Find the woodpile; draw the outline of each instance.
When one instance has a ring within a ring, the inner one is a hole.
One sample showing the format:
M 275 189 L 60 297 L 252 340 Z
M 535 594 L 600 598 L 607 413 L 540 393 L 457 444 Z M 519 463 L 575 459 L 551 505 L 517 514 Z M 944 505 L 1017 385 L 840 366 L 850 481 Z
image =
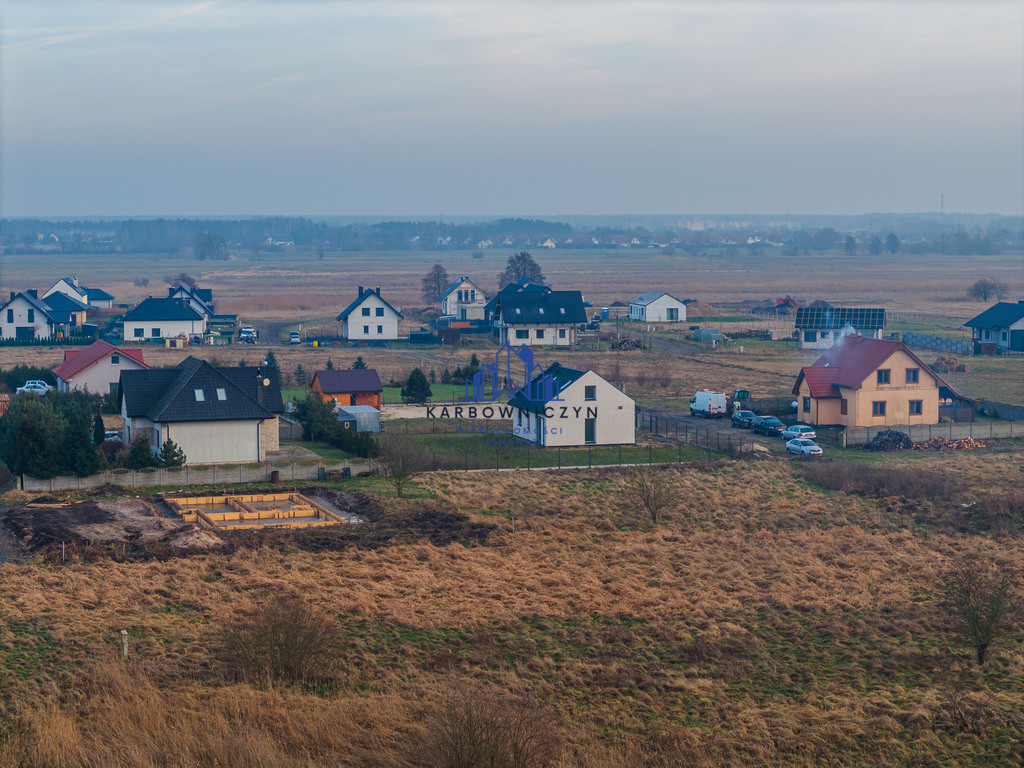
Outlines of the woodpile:
M 969 369 L 967 365 L 959 362 L 958 358 L 954 356 L 946 356 L 940 355 L 934 363 L 930 364 L 930 368 L 937 373 L 968 372 Z
M 952 441 L 942 437 L 936 437 L 927 441 L 913 444 L 913 450 L 973 450 L 979 448 L 985 448 L 984 444 L 969 437 Z
M 864 450 L 873 451 L 883 451 L 888 452 L 913 449 L 914 444 L 910 437 L 906 434 L 897 430 L 883 430 L 876 435 L 870 442 L 864 445 Z
M 641 339 L 627 338 L 623 338 L 616 342 L 611 342 L 611 349 L 628 350 L 640 350 L 644 349 L 644 344 Z

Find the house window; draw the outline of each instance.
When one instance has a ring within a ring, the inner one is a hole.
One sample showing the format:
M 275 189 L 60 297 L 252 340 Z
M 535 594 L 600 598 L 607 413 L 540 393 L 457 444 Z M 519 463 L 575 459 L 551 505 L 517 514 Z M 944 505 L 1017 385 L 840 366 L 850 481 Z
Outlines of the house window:
M 27 321 L 30 323 L 34 323 L 34 309 L 30 308 L 29 308 L 27 312 Z
M 1006 341 L 1008 336 L 1008 332 L 1004 330 L 1004 331 L 1001 332 L 1001 340 L 1005 342 Z
M 382 325 L 378 325 L 376 326 L 377 330 L 377 334 L 382 334 L 383 332 L 383 327 Z
M 109 385 L 109 393 L 116 395 L 119 384 L 116 382 L 110 382 Z
M 226 390 L 222 388 L 217 388 L 216 393 L 217 391 L 217 399 L 220 401 L 226 401 L 227 399 L 226 394 Z
M 201 389 L 195 389 L 194 394 L 196 402 L 204 402 L 205 400 L 204 391 Z
M 584 387 L 585 399 L 587 401 L 596 401 L 596 385 L 589 385 Z
M 135 338 L 144 338 L 144 329 L 140 327 L 133 329 L 133 334 Z
M 536 332 L 536 338 L 539 339 L 543 339 L 544 337 L 544 330 L 542 329 L 537 329 Z
M 463 299 L 463 291 L 458 289 L 457 294 L 457 301 L 462 303 Z
M 158 338 L 161 336 L 161 332 L 160 328 L 152 328 L 151 331 L 151 336 L 154 338 Z
M 115 354 L 114 354 L 110 356 L 110 361 L 112 365 L 119 365 L 119 355 Z
M 469 291 L 470 297 L 469 301 L 474 302 L 475 302 L 475 290 L 470 289 L 472 290 Z
M 558 332 L 558 336 L 561 340 L 566 338 L 566 330 L 564 329 L 559 329 Z
M 565 309 L 564 307 L 560 307 L 560 314 L 563 315 L 565 314 Z
M 848 415 L 848 402 L 846 398 L 841 398 L 840 403 L 840 407 L 841 415 Z
M 363 333 L 366 335 L 370 334 L 369 333 L 369 327 L 368 325 L 364 325 L 363 328 Z
M 983 333 L 983 337 L 986 341 L 987 340 L 991 339 L 991 331 L 989 330 L 984 330 Z
M 886 401 L 874 401 L 872 404 L 872 415 L 876 417 L 881 417 L 886 415 Z
M 585 444 L 592 444 L 596 443 L 596 418 L 587 418 L 585 421 Z
M 803 397 L 803 411 L 809 413 L 811 409 L 811 397 Z
M 878 369 L 876 372 L 876 376 L 877 384 L 890 384 L 890 369 Z
M 370 308 L 368 307 L 362 307 L 361 312 L 362 316 L 370 316 Z
M 804 342 L 809 343 L 813 343 L 817 341 L 817 332 L 813 331 L 805 331 L 803 338 Z
M 915 384 L 919 382 L 919 368 L 907 368 L 906 371 L 906 383 L 913 383 Z
M 923 400 L 913 400 L 909 402 L 909 415 L 922 415 L 923 411 Z
M 529 334 L 528 330 L 516 330 L 516 339 L 529 339 Z
M 377 307 L 375 311 L 375 316 L 379 317 L 383 317 L 384 315 L 384 308 L 382 307 Z
M 13 323 L 14 321 L 14 310 L 12 309 L 8 309 L 7 312 L 7 323 Z

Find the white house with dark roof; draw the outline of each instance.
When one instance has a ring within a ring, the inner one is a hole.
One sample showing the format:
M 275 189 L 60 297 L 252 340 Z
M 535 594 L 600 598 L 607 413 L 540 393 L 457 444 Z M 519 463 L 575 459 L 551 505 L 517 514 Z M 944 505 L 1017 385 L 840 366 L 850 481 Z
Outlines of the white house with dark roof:
M 370 341 L 395 340 L 399 338 L 399 322 L 403 316 L 401 312 L 381 297 L 379 286 L 372 289 L 366 289 L 359 285 L 357 298 L 337 316 L 337 320 L 342 323 L 342 337 L 349 340 Z
M 795 324 L 800 349 L 830 349 L 848 335 L 857 335 L 867 338 L 881 339 L 882 331 L 886 322 L 885 310 L 881 308 L 862 308 L 834 307 L 824 302 L 805 307 L 798 307 L 796 311 Z
M 123 341 L 128 342 L 159 341 L 166 338 L 201 336 L 206 333 L 208 326 L 208 318 L 192 307 L 188 301 L 176 298 L 161 299 L 150 297 L 140 303 L 122 317 L 123 331 Z
M 56 314 L 37 294 L 34 289 L 18 293 L 11 293 L 9 301 L 0 307 L 0 338 L 29 342 L 29 341 L 53 338 L 61 328 L 60 318 Z
M 488 295 L 466 276 L 461 276 L 447 287 L 439 296 L 442 315 L 449 316 L 462 320 L 479 320 L 484 318 L 484 309 L 488 302 Z
M 43 294 L 44 300 L 55 293 L 60 293 L 70 297 L 90 307 L 99 308 L 110 308 L 115 297 L 102 289 L 90 288 L 80 285 L 77 275 L 60 279 Z
M 485 316 L 490 318 L 497 335 L 499 344 L 506 344 L 534 346 L 570 346 L 575 343 L 578 325 L 588 322 L 581 291 L 553 291 L 549 287 L 524 281 L 508 285 L 497 293 L 485 307 Z
M 635 402 L 617 388 L 591 370 L 585 371 L 570 368 L 554 363 L 538 375 L 510 398 L 509 403 L 513 407 L 512 432 L 516 437 L 544 446 L 622 445 L 635 443 Z
M 998 348 L 1015 351 L 1024 351 L 1024 299 L 1017 302 L 999 302 L 965 323 L 964 325 L 972 329 L 972 337 L 975 342 L 994 345 Z
M 663 291 L 648 290 L 628 303 L 629 319 L 641 322 L 686 322 L 686 305 L 678 299 Z
M 188 303 L 193 309 L 204 317 L 208 323 L 214 312 L 214 307 L 211 289 L 194 288 L 186 284 L 169 287 L 168 298 Z

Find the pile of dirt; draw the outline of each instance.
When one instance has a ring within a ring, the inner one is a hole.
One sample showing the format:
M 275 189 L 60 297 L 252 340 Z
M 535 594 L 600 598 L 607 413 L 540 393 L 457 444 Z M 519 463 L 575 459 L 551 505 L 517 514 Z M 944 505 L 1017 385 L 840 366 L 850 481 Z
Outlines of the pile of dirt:
M 169 542 L 170 546 L 178 549 L 197 550 L 207 550 L 223 546 L 224 542 L 213 532 L 202 528 L 197 525 L 172 536 Z
M 713 317 L 718 315 L 718 312 L 712 305 L 698 301 L 692 301 L 686 305 L 686 314 L 688 319 L 703 317 Z
M 903 450 L 910 450 L 914 448 L 914 444 L 910 437 L 905 433 L 895 430 L 883 430 L 877 434 L 873 440 L 863 446 L 864 450 L 891 452 Z
M 913 450 L 973 450 L 979 448 L 985 448 L 984 444 L 969 437 L 952 441 L 942 437 L 936 437 L 927 441 L 913 444 Z
M 64 543 L 72 544 L 145 543 L 159 540 L 178 527 L 176 523 L 162 514 L 151 502 L 138 498 L 113 498 L 93 499 L 77 502 L 67 502 L 44 496 L 7 511 L 2 524 L 15 536 L 23 541 L 33 551 Z

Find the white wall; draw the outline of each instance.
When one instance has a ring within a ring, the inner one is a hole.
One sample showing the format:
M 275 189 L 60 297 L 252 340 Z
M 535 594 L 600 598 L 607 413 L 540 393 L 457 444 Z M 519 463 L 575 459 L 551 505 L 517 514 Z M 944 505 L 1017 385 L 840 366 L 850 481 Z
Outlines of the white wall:
M 515 346 L 521 345 L 534 346 L 570 346 L 575 343 L 576 333 L 576 326 L 571 324 L 564 325 L 523 325 L 509 326 L 499 325 L 499 344 L 509 343 Z M 521 331 L 527 335 L 523 338 L 517 333 Z M 564 334 L 559 333 L 564 330 Z
M 664 295 L 645 305 L 633 303 L 629 303 L 629 315 L 631 319 L 643 322 L 686 322 L 686 305 L 672 297 L 668 295 Z M 676 308 L 678 312 L 678 320 L 668 321 L 668 308 Z
M 77 374 L 69 381 L 58 378 L 58 389 L 64 393 L 70 389 L 88 391 L 92 393 L 104 395 L 111 391 L 111 385 L 117 385 L 121 371 L 145 369 L 146 368 L 125 354 L 114 353 L 98 360 L 92 365 Z M 113 364 L 111 359 L 116 356 L 119 360 L 118 364 Z
M 377 294 L 370 294 L 353 311 L 343 323 L 343 337 L 352 340 L 394 340 L 398 338 L 399 317 Z M 382 310 L 383 315 L 379 316 L 376 310 Z M 363 311 L 369 309 L 369 315 L 364 315 Z
M 21 296 L 18 296 L 0 311 L 0 337 L 7 339 L 15 339 L 17 327 L 33 327 L 35 338 L 48 338 L 54 334 L 54 327 L 46 316 L 39 309 L 34 307 Z M 13 322 L 8 322 L 8 310 L 13 310 Z M 33 319 L 30 323 L 28 318 L 29 310 L 33 311 Z
M 635 443 L 635 405 L 633 400 L 592 371 L 588 371 L 560 394 L 561 400 L 548 402 L 542 415 L 517 409 L 513 415 L 512 428 L 516 437 L 550 447 L 584 446 L 588 444 L 585 439 L 586 419 L 595 418 L 595 439 L 592 445 L 607 445 L 630 444 Z M 596 400 L 585 400 L 587 386 L 596 386 Z
M 188 464 L 249 461 L 259 461 L 265 459 L 265 448 L 260 443 L 260 420 L 242 421 L 179 422 L 162 425 L 161 440 L 171 439 L 184 451 Z
M 124 321 L 124 341 L 128 343 L 157 338 L 175 337 L 181 334 L 188 336 L 201 335 L 205 332 L 205 322 L 201 319 L 192 321 L 188 320 L 176 320 Z M 142 329 L 142 336 L 135 336 L 136 329 Z M 157 334 L 153 333 L 153 329 L 157 329 Z

